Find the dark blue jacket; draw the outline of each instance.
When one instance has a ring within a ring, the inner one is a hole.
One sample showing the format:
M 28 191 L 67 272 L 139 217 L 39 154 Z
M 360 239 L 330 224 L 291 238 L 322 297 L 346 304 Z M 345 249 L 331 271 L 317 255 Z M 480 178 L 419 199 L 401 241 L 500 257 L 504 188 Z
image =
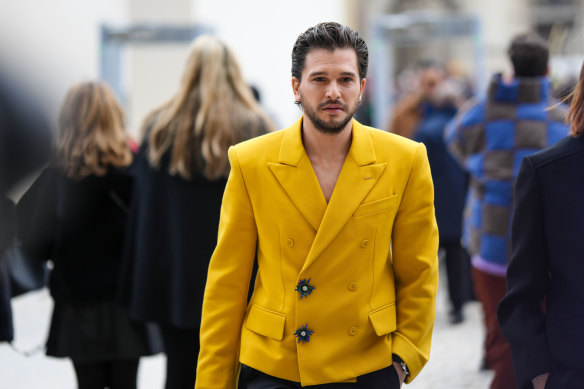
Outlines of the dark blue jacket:
M 434 199 L 436 216 L 441 240 L 448 239 L 460 239 L 462 232 L 463 213 L 467 183 L 467 176 L 448 151 L 443 138 L 445 126 L 455 115 L 457 111 L 454 106 L 438 107 L 426 104 L 424 108 L 425 113 L 416 133 L 415 140 L 424 143 L 426 147 L 431 170 L 435 193 Z

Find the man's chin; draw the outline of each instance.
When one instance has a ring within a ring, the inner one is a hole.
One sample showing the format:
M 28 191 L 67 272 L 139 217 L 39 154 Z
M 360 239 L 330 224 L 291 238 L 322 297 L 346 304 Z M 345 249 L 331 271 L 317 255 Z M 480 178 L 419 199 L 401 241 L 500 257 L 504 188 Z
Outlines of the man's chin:
M 324 126 L 316 125 L 315 128 L 320 132 L 327 135 L 335 135 L 340 133 L 345 128 L 344 124 L 343 126 L 334 126 L 330 125 Z
M 318 123 L 316 123 L 316 128 L 320 131 L 324 133 L 333 135 L 341 132 L 346 126 L 348 122 L 345 118 L 341 120 L 330 120 L 326 121 L 322 120 Z

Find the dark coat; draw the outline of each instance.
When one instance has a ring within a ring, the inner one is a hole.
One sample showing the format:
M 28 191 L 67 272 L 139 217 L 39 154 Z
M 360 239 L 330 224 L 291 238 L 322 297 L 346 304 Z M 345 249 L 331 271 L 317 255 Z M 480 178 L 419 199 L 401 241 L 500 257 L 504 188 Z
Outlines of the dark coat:
M 56 302 L 82 302 L 115 301 L 123 252 L 128 203 L 131 196 L 133 178 L 130 169 L 112 169 L 103 177 L 89 176 L 80 180 L 69 179 L 53 168 L 47 168 L 43 172 L 19 201 L 17 209 L 18 234 L 24 249 L 36 258 L 52 260 L 54 264 L 49 283 L 50 292 Z
M 466 174 L 448 151 L 443 137 L 445 128 L 448 122 L 455 116 L 457 111 L 455 107 L 433 107 L 426 103 L 423 117 L 415 136 L 415 140 L 421 142 L 426 146 L 434 185 L 434 200 L 436 216 L 441 240 L 461 238 L 462 233 L 463 211 L 465 204 L 465 197 L 468 179 Z
M 227 179 L 212 181 L 200 176 L 188 180 L 168 174 L 168 155 L 164 158 L 159 169 L 152 168 L 147 158 L 148 145 L 145 141 L 140 148 L 136 160 L 136 172 L 135 193 L 130 214 L 128 239 L 123 276 L 122 304 L 128 307 L 131 315 L 135 319 L 186 328 L 198 328 L 200 321 L 201 308 L 209 261 L 216 244 L 221 200 Z
M 13 201 L 6 196 L 8 191 L 21 179 L 46 163 L 50 155 L 51 135 L 50 128 L 44 114 L 29 97 L 24 95 L 20 90 L 8 81 L 9 77 L 5 75 L 0 75 L 0 341 L 11 341 L 13 337 L 12 311 L 10 303 L 11 293 L 9 282 L 9 272 L 4 253 L 14 242 L 15 230 L 15 207 Z
M 584 233 L 584 139 L 567 137 L 551 147 L 523 159 L 515 189 L 515 202 L 512 229 L 512 255 L 507 274 L 508 291 L 499 306 L 498 312 L 500 325 L 510 344 L 517 383 L 522 388 L 530 387 L 531 378 L 546 372 L 551 372 L 547 388 L 583 387 L 582 381 L 575 385 L 552 383 L 573 374 L 584 377 L 584 337 L 582 333 L 584 326 Z M 564 373 L 558 371 L 556 366 L 562 366 Z M 541 308 L 545 299 L 546 309 Z

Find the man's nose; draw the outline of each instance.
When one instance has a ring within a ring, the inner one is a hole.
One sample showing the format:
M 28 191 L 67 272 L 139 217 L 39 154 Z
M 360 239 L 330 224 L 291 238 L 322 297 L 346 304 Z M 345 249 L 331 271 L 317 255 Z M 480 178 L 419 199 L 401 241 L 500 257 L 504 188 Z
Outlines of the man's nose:
M 337 82 L 330 82 L 327 88 L 327 98 L 333 100 L 340 98 L 340 88 Z

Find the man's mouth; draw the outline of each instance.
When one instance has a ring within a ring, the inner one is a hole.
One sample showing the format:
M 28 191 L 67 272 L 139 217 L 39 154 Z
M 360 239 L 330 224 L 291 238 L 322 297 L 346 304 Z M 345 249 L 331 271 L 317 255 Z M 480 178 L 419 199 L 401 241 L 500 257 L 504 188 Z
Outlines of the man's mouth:
M 343 104 L 333 103 L 326 102 L 326 103 L 321 104 L 320 110 L 321 109 L 328 112 L 334 112 L 336 113 L 344 111 L 345 107 Z

